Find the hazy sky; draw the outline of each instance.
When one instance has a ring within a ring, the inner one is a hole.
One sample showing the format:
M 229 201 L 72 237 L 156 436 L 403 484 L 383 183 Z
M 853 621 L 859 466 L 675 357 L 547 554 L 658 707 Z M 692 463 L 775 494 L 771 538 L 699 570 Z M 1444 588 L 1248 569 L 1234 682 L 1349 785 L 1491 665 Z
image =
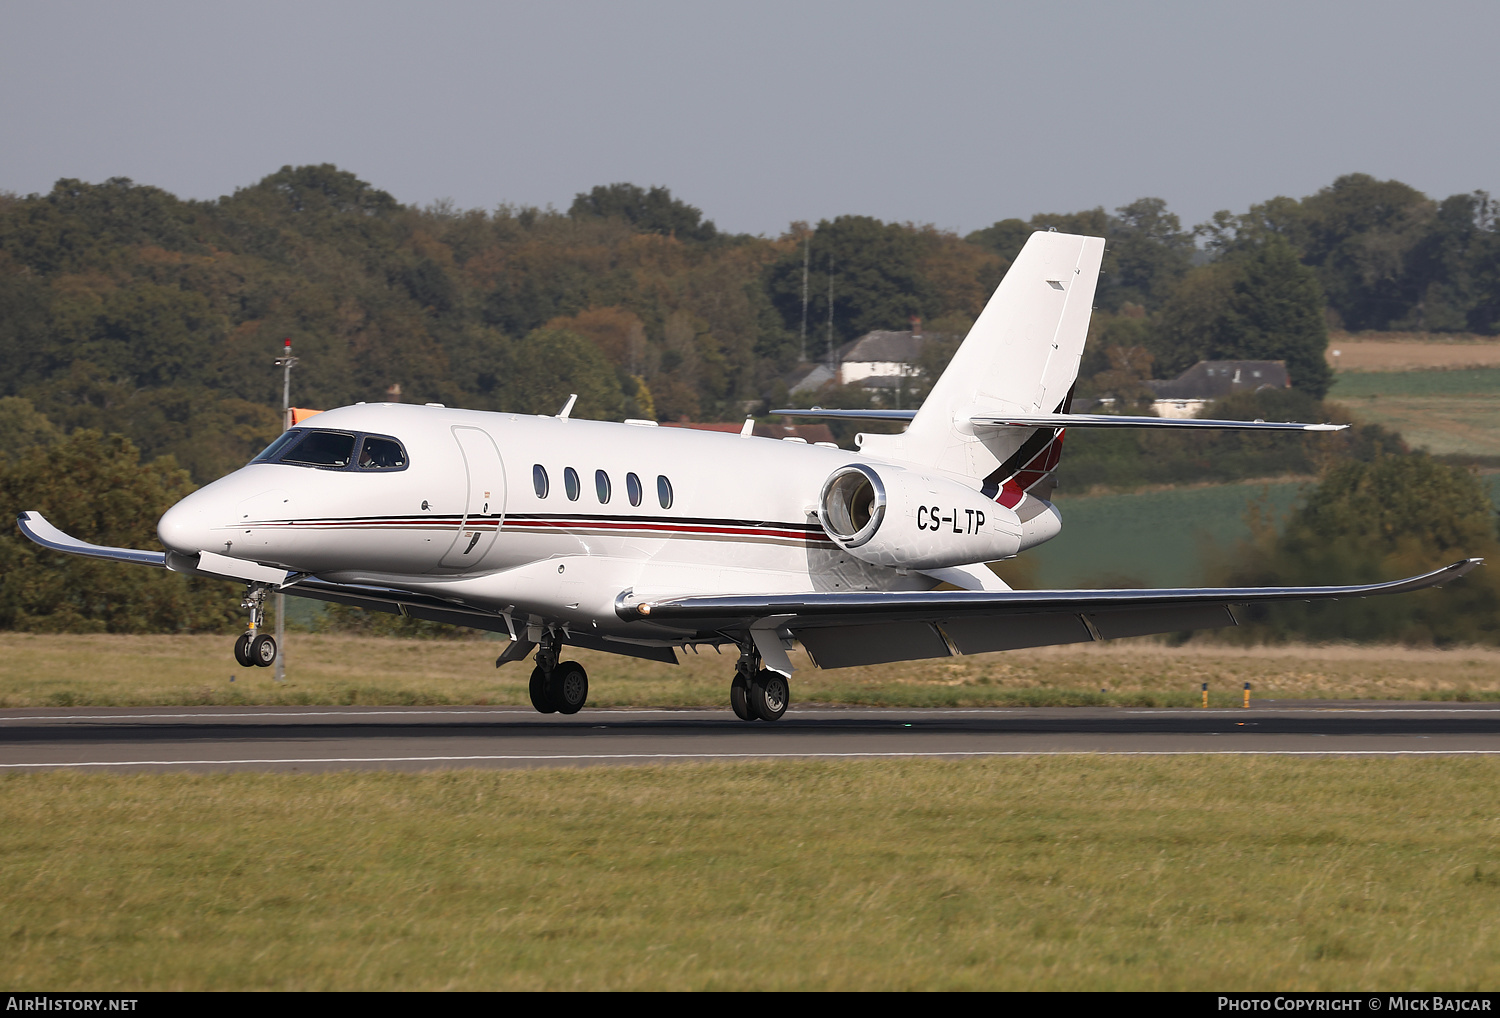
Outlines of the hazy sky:
M 189 197 L 216 198 L 288 164 L 333 162 L 411 204 L 449 197 L 460 207 L 530 204 L 566 208 L 576 192 L 614 181 L 665 185 L 728 230 L 777 235 L 792 221 L 856 213 L 968 231 L 1005 217 L 1122 204 L 1143 195 L 1162 196 L 1187 224 L 1279 194 L 1303 197 L 1349 171 L 1398 178 L 1436 197 L 1480 188 L 1500 193 L 1499 3 L 1240 0 L 1236 3 L 760 2 L 541 3 L 82 2 L 0 0 L 0 191 L 47 191 L 55 179 L 125 176 Z

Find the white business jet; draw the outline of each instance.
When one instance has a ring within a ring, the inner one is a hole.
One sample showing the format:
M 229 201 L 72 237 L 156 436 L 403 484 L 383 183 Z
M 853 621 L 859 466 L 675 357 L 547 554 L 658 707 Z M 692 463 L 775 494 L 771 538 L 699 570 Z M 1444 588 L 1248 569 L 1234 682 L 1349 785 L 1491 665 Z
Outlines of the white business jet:
M 910 422 L 903 435 L 859 435 L 857 454 L 826 445 L 740 435 L 571 419 L 572 400 L 555 416 L 469 411 L 435 405 L 361 404 L 328 411 L 291 428 L 246 466 L 190 495 L 166 512 L 157 528 L 165 553 L 96 546 L 67 537 L 36 512 L 21 513 L 18 524 L 30 539 L 53 550 L 246 582 L 249 629 L 234 645 L 241 663 L 271 664 L 278 648 L 261 629 L 265 595 L 276 591 L 508 634 L 511 642 L 496 665 L 536 655 L 529 692 L 538 711 L 574 714 L 587 701 L 588 676 L 564 651 L 577 646 L 675 664 L 676 649 L 698 644 L 739 649 L 729 700 L 740 719 L 774 721 L 787 709 L 794 640 L 823 668 L 996 651 L 1235 625 L 1230 605 L 1398 593 L 1438 585 L 1474 568 L 1477 558 L 1393 583 L 1331 587 L 1036 591 L 1009 589 L 984 563 L 1011 558 L 1058 535 L 1062 520 L 1050 497 L 1066 428 L 1127 427 L 1332 431 L 1335 425 L 1067 414 L 1085 340 L 1104 246 L 1103 239 L 1041 231 L 1030 238 L 919 412 L 777 411 L 827 417 L 869 417 Z

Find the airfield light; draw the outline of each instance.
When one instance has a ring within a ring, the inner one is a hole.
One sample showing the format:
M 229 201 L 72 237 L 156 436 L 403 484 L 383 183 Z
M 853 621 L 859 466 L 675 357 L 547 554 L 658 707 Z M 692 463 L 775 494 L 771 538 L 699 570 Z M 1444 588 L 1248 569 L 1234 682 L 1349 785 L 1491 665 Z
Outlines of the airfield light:
M 1250 697 L 1251 685 L 1248 681 L 1244 683 L 1243 695 L 1244 693 L 1243 704 L 1244 708 L 1248 708 L 1250 705 Z
M 1208 708 L 1208 682 L 1203 682 L 1201 686 L 1202 692 L 1202 708 Z

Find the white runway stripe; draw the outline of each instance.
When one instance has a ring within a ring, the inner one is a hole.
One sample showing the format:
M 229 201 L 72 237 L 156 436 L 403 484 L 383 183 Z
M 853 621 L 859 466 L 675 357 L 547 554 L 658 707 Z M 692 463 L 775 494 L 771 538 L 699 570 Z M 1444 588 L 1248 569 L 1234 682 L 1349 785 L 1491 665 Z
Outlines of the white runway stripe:
M 306 711 L 258 711 L 238 710 L 186 713 L 39 715 L 0 715 L 0 723 L 48 721 L 101 721 L 106 720 L 292 718 L 317 717 L 355 718 L 389 716 L 406 717 L 431 716 L 536 715 L 528 706 L 488 708 L 439 708 L 357 709 Z M 1035 716 L 1038 709 L 1069 710 L 1074 708 L 916 708 L 909 712 L 888 708 L 810 708 L 803 712 L 788 711 L 788 720 L 859 716 L 927 718 L 951 715 L 993 715 L 1024 714 Z M 1291 707 L 1251 707 L 1248 715 L 1265 714 L 1353 713 L 1370 714 L 1492 714 L 1500 718 L 1500 707 L 1440 708 Z M 577 719 L 605 721 L 625 715 L 664 715 L 683 716 L 708 713 L 728 717 L 733 715 L 727 708 L 599 708 Z M 1247 716 L 1244 708 L 1116 708 L 1119 715 Z
M 238 759 L 95 761 L 43 763 L 2 763 L 0 768 L 13 769 L 161 766 L 411 763 L 430 763 L 520 761 L 632 761 L 675 760 L 908 758 L 1076 756 L 1188 756 L 1223 755 L 1353 757 L 1500 755 L 1500 750 L 1455 749 L 1451 750 L 1244 750 L 1112 751 L 1102 750 L 829 752 L 789 753 L 663 753 L 495 755 L 446 756 L 294 758 L 246 758 Z

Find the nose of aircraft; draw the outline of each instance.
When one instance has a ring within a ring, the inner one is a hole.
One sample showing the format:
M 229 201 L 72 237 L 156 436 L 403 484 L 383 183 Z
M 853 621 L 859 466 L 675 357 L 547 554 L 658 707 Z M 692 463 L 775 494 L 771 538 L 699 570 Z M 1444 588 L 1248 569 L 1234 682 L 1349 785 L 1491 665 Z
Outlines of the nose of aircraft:
M 206 490 L 200 490 L 189 495 L 167 510 L 158 522 L 158 535 L 162 544 L 170 551 L 185 555 L 193 555 L 209 548 L 214 521 L 211 515 L 211 507 L 218 500 L 209 495 Z

